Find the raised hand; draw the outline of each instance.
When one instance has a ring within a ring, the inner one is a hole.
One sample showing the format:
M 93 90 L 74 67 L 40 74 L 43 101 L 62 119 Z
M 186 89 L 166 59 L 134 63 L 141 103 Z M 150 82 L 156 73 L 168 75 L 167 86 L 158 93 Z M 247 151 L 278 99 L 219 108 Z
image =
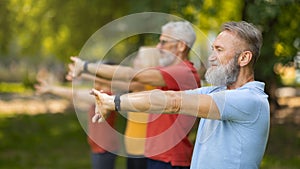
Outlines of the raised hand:
M 66 74 L 66 79 L 68 80 L 72 80 L 72 79 L 77 77 L 83 72 L 84 66 L 84 61 L 79 58 L 75 56 L 71 56 L 70 58 L 73 63 L 70 63 L 68 66 L 69 70 L 67 76 Z
M 37 78 L 37 81 L 40 83 L 35 85 L 34 86 L 36 90 L 36 94 L 40 94 L 39 95 L 41 94 L 50 93 L 52 88 L 52 84 L 51 86 L 47 81 L 47 80 L 39 78 Z

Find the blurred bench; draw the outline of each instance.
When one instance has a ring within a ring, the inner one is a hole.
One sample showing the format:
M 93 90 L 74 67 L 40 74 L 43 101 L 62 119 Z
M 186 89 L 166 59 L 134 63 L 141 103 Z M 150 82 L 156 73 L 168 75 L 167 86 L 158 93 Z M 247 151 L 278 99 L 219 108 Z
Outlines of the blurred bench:
M 278 88 L 275 92 L 275 96 L 278 98 L 287 97 L 295 97 L 300 96 L 300 90 L 299 88 L 289 87 L 280 87 L 282 88 Z
M 275 95 L 277 99 L 278 104 L 281 106 L 296 107 L 300 107 L 300 88 L 292 87 L 282 87 L 277 89 L 276 88 Z

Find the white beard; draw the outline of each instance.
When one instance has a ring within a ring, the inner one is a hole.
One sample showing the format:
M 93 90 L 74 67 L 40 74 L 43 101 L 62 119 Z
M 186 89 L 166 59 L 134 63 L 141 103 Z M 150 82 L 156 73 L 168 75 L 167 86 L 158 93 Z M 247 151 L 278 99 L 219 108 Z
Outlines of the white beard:
M 235 82 L 237 79 L 239 72 L 240 69 L 238 65 L 237 64 L 237 58 L 239 57 L 235 57 L 229 61 L 228 64 L 224 65 L 220 65 L 220 64 L 216 67 L 210 67 L 207 71 L 205 75 L 205 79 L 206 79 L 208 83 L 218 86 L 229 85 Z
M 176 57 L 173 53 L 169 52 L 163 51 L 162 50 L 161 55 L 159 59 L 159 65 L 163 67 L 171 65 L 176 60 L 177 56 Z

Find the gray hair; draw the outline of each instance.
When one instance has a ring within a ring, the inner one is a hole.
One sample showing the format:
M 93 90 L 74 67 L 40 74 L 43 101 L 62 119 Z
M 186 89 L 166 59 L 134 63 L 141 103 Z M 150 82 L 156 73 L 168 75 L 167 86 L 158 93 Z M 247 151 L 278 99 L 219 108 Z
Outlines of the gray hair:
M 261 31 L 256 28 L 253 24 L 243 21 L 239 22 L 227 22 L 223 24 L 221 32 L 227 30 L 233 32 L 235 32 L 239 38 L 245 42 L 248 47 L 247 51 L 248 50 L 250 50 L 252 52 L 254 60 L 253 65 L 256 62 L 260 54 L 260 50 L 262 45 L 262 40 L 263 42 Z
M 167 34 L 172 38 L 185 42 L 188 47 L 191 49 L 196 39 L 196 35 L 194 30 L 190 23 L 186 21 L 180 21 L 174 22 L 172 21 L 162 26 L 162 33 L 166 33 Z

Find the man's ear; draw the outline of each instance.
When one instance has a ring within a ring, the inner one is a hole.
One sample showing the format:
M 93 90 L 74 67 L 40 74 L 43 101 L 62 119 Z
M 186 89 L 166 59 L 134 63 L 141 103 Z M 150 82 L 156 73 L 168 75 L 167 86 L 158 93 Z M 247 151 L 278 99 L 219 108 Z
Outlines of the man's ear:
M 186 45 L 187 44 L 182 41 L 180 41 L 177 43 L 177 47 L 180 52 L 184 52 L 188 46 Z
M 239 58 L 239 64 L 242 68 L 243 67 L 247 65 L 250 64 L 250 63 L 252 59 L 252 52 L 250 51 L 246 51 L 242 52 Z

